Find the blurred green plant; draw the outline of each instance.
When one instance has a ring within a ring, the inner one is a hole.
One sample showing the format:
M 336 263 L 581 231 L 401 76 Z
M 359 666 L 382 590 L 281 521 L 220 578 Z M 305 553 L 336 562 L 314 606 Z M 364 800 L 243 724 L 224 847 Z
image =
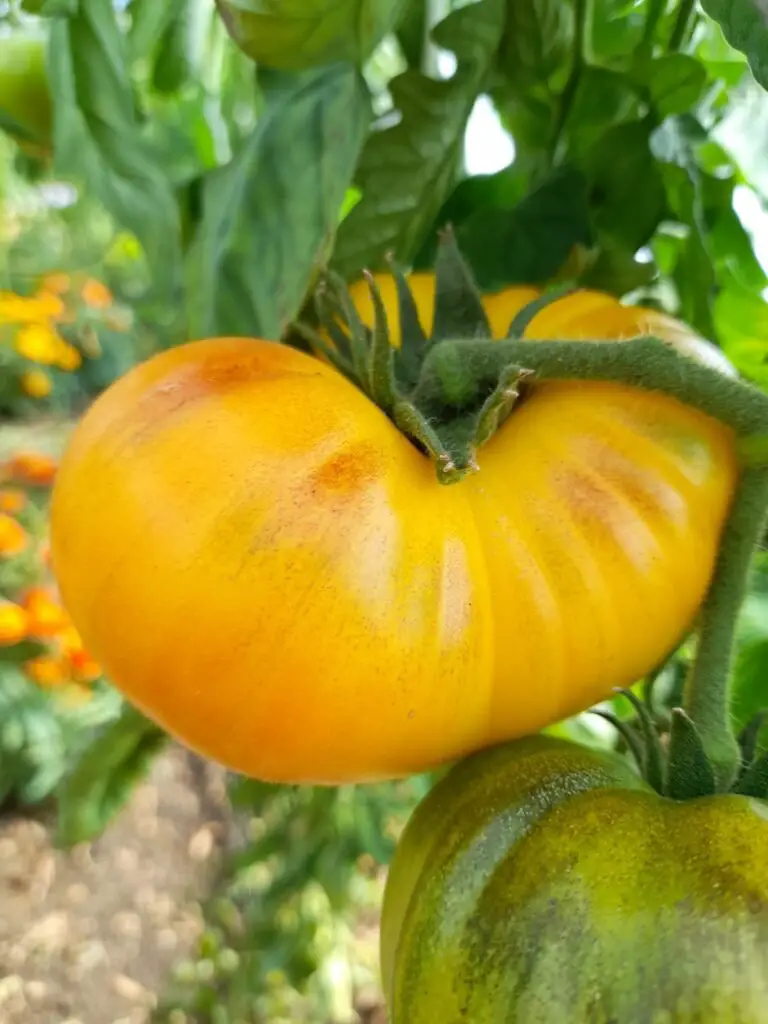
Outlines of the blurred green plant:
M 0 462 L 0 808 L 34 805 L 52 796 L 83 746 L 89 744 L 97 729 L 117 715 L 121 699 L 103 679 L 100 667 L 86 650 L 59 601 L 48 560 L 47 529 L 47 495 L 57 466 L 54 459 L 43 452 L 24 450 L 4 454 Z
M 356 1019 L 355 1004 L 360 991 L 377 991 L 375 923 L 382 890 L 382 866 L 388 862 L 404 820 L 429 787 L 428 777 L 415 777 L 407 781 L 366 787 L 317 788 L 272 786 L 236 777 L 229 788 L 234 809 L 240 816 L 245 839 L 224 865 L 221 885 L 206 908 L 207 929 L 197 949 L 197 959 L 179 963 L 173 983 L 153 1019 L 170 1024 L 180 1010 L 196 1021 L 214 1024 L 239 1021 L 291 1021 L 309 1024 L 349 1024 Z

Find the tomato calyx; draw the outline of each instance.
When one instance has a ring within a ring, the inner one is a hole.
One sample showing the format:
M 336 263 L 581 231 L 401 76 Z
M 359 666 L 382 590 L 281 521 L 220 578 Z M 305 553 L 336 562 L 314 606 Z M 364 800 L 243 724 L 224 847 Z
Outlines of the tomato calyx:
M 659 338 L 640 336 L 609 345 L 599 338 L 591 341 L 530 340 L 521 336 L 537 313 L 572 289 L 554 288 L 522 308 L 513 318 L 504 338 L 494 340 L 478 289 L 450 231 L 441 234 L 435 270 L 435 307 L 432 333 L 427 336 L 419 320 L 416 302 L 403 273 L 390 261 L 398 295 L 401 342 L 393 345 L 384 304 L 372 274 L 365 272 L 375 316 L 372 330 L 363 323 L 342 279 L 329 270 L 322 275 L 314 297 L 316 316 L 324 334 L 305 323 L 294 324 L 297 333 L 380 406 L 401 431 L 435 463 L 438 479 L 447 485 L 479 469 L 478 452 L 525 398 L 529 385 L 555 380 L 588 380 L 616 383 L 668 395 L 721 421 L 734 430 L 744 466 L 760 469 L 768 464 L 768 397 L 757 388 L 677 350 Z
M 425 368 L 432 354 L 450 339 L 481 341 L 492 346 L 492 333 L 479 292 L 456 245 L 452 230 L 448 229 L 441 235 L 435 273 L 435 305 L 432 331 L 428 337 L 419 319 L 415 299 L 401 270 L 390 261 L 398 295 L 401 342 L 398 348 L 393 344 L 383 300 L 372 275 L 364 271 L 376 317 L 372 330 L 364 325 L 341 279 L 327 271 L 314 297 L 318 318 L 328 340 L 304 324 L 295 325 L 300 334 L 379 405 L 400 429 L 434 463 L 440 483 L 454 483 L 478 469 L 477 452 L 511 413 L 531 372 L 519 365 L 485 367 L 481 361 L 466 362 L 463 353 L 445 349 L 437 387 L 424 387 Z M 511 326 L 527 321 L 546 303 L 538 299 L 530 311 L 522 310 Z M 520 318 L 528 311 L 530 316 L 523 322 Z
M 683 707 L 674 707 L 668 716 L 660 716 L 654 709 L 651 686 L 647 686 L 643 700 L 630 690 L 616 690 L 632 704 L 635 714 L 631 720 L 622 720 L 610 711 L 598 708 L 593 712 L 610 722 L 621 736 L 641 775 L 649 786 L 661 795 L 677 801 L 691 800 L 724 792 L 761 799 L 768 799 L 768 753 L 761 753 L 758 748 L 759 733 L 768 716 L 768 710 L 760 711 L 738 736 L 739 765 L 729 785 L 724 788 L 719 785 L 716 766 L 705 748 L 699 729 Z

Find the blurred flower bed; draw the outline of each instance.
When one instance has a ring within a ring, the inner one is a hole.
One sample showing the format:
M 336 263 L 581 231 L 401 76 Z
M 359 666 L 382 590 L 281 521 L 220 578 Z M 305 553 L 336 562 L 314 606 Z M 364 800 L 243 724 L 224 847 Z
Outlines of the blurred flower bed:
M 87 651 L 61 603 L 51 569 L 47 519 L 47 499 L 57 469 L 54 457 L 38 451 L 16 451 L 0 463 L 0 807 L 7 802 L 31 804 L 49 797 L 64 774 L 68 764 L 95 728 L 114 717 L 120 707 L 118 698 L 102 678 L 101 667 Z M 45 298 L 25 301 L 21 308 L 29 310 L 31 301 L 48 302 Z M 60 338 L 56 344 L 75 348 Z
M 26 295 L 11 291 L 0 291 L 0 413 L 9 416 L 38 412 L 42 409 L 67 410 L 104 384 L 89 371 L 89 365 L 102 361 L 105 344 L 114 344 L 115 336 L 124 335 L 133 328 L 132 310 L 115 301 L 110 289 L 100 281 L 86 274 L 52 273 L 41 278 L 33 291 Z

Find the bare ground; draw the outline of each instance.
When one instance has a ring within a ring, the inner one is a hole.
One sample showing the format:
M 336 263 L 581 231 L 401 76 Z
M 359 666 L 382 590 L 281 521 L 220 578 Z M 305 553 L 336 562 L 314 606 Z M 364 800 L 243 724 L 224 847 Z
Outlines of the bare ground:
M 53 847 L 48 823 L 18 817 L 0 821 L 0 1024 L 145 1024 L 173 963 L 193 947 L 202 927 L 200 901 L 207 893 L 214 878 L 224 836 L 225 804 L 223 775 L 175 747 L 156 760 L 150 779 L 136 790 L 128 807 L 98 841 L 64 852 Z

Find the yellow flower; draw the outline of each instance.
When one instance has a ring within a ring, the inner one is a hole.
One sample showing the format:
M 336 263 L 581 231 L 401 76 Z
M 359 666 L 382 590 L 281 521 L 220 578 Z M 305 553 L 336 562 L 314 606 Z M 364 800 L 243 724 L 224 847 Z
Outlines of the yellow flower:
M 41 655 L 24 663 L 23 669 L 28 678 L 43 688 L 58 686 L 68 681 L 68 667 L 63 659 L 49 655 Z
M 54 365 L 58 360 L 62 339 L 51 325 L 47 323 L 29 323 L 18 330 L 15 335 L 14 346 L 17 352 L 22 356 L 32 361 L 45 365 Z
M 32 301 L 36 302 L 41 313 L 41 318 L 57 319 L 65 313 L 66 307 L 62 299 L 56 294 L 50 291 L 44 289 L 39 291 L 33 296 Z
M 60 338 L 60 343 L 57 350 L 56 365 L 61 369 L 65 371 L 73 371 L 79 368 L 82 364 L 82 357 L 78 349 Z
M 27 636 L 27 614 L 23 608 L 9 601 L 0 600 L 0 646 L 9 646 L 17 643 Z
M 42 370 L 35 370 L 26 372 L 21 375 L 21 386 L 23 391 L 32 398 L 44 398 L 50 394 L 52 389 L 52 382 L 50 377 Z
M 38 323 L 60 315 L 64 309 L 64 305 L 58 296 L 48 293 L 39 293 L 35 296 L 25 297 L 12 292 L 0 292 L 0 323 L 29 324 Z

